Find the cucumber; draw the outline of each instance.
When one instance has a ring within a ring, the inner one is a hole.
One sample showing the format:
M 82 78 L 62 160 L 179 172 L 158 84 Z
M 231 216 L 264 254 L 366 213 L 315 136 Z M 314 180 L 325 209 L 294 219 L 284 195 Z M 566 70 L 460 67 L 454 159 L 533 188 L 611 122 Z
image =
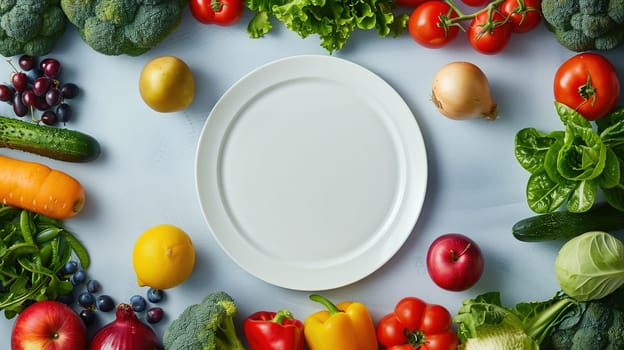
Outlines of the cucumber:
M 602 202 L 596 204 L 586 212 L 579 213 L 575 213 L 567 211 L 557 211 L 550 213 L 542 214 L 520 220 L 512 228 L 512 232 L 515 238 L 521 241 L 533 242 L 564 239 L 568 239 L 590 231 L 611 231 L 624 229 L 624 212 L 614 208 L 606 202 Z
M 15 149 L 33 153 L 59 160 L 71 162 L 86 162 L 96 159 L 100 154 L 100 146 L 97 140 L 91 136 L 77 131 L 64 128 L 45 126 L 8 117 L 0 116 L 0 147 Z

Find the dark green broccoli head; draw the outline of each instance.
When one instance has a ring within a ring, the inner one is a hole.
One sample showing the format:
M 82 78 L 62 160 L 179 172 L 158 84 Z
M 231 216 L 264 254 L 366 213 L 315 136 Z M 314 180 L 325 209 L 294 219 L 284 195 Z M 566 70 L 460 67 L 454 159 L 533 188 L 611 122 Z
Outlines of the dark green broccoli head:
M 237 334 L 234 323 L 234 318 L 237 312 L 237 308 L 231 296 L 225 292 L 219 291 L 207 295 L 200 304 L 194 304 L 188 307 L 172 322 L 163 335 L 163 345 L 166 350 L 175 350 L 179 349 L 194 350 L 245 350 Z
M 0 2 L 0 54 L 7 57 L 20 54 L 26 54 L 34 56 L 44 55 L 52 51 L 56 43 L 64 33 L 66 28 L 66 18 L 60 6 L 60 0 L 8 0 Z
M 610 50 L 624 42 L 624 0 L 542 0 L 541 4 L 543 17 L 548 29 L 552 31 L 561 45 L 576 52 L 591 50 Z
M 79 30 L 80 35 L 85 42 L 95 50 L 106 55 L 124 55 L 137 56 L 146 52 L 158 44 L 176 28 L 182 17 L 183 9 L 188 1 L 182 0 L 60 0 L 61 6 L 67 17 Z
M 603 349 L 607 350 L 624 349 L 624 312 L 606 301 L 590 301 L 582 304 L 576 313 L 571 314 L 555 327 L 540 346 L 540 350 L 572 350 Z

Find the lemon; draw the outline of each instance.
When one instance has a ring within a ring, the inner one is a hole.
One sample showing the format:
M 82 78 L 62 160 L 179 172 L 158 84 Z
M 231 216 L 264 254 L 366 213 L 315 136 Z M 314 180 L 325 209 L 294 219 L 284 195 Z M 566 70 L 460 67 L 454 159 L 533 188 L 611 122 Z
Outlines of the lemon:
M 152 227 L 143 232 L 135 243 L 132 257 L 134 270 L 137 278 L 138 286 L 147 286 L 161 290 L 171 288 L 180 284 L 188 278 L 193 270 L 195 262 L 195 250 L 192 241 L 186 232 L 176 226 L 168 224 L 161 224 Z
M 141 97 L 148 106 L 158 112 L 175 112 L 186 108 L 192 103 L 195 93 L 195 84 L 193 75 L 191 70 L 185 62 L 179 58 L 174 56 L 160 56 L 149 61 L 142 69 L 139 80 L 139 89 Z

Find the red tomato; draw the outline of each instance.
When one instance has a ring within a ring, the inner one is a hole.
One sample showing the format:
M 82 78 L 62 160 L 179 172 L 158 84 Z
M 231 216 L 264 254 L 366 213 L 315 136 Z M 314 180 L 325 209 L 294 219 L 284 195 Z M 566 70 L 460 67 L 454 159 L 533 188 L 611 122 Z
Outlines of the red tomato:
M 244 0 L 189 0 L 189 4 L 192 15 L 200 22 L 206 24 L 215 24 L 223 26 L 231 25 L 237 22 L 242 16 L 244 9 Z
M 512 31 L 511 24 L 500 12 L 494 11 L 492 13 L 491 20 L 487 9 L 480 12 L 473 18 L 467 31 L 468 39 L 470 43 L 476 51 L 485 54 L 496 54 L 503 50 L 508 43 L 510 39 Z
M 512 31 L 516 33 L 522 33 L 530 31 L 537 27 L 541 21 L 541 0 L 504 0 L 502 4 L 498 7 L 500 11 L 504 16 L 508 17 L 512 25 Z
M 381 318 L 377 326 L 377 338 L 380 344 L 388 350 L 456 350 L 458 345 L 458 337 L 452 327 L 452 317 L 446 308 L 436 304 L 429 304 L 418 298 L 412 297 L 407 297 L 400 300 L 396 305 L 394 311 Z
M 396 0 L 396 4 L 399 6 L 411 7 L 415 7 L 423 3 L 428 0 Z
M 554 82 L 554 92 L 555 100 L 564 104 L 574 109 L 586 119 L 591 121 L 604 117 L 617 106 L 620 93 L 620 84 L 616 69 L 608 59 L 597 53 L 584 52 L 574 55 L 563 63 L 555 73 Z
M 476 7 L 480 7 L 484 6 L 490 2 L 490 0 L 462 0 L 463 3 L 469 6 Z
M 452 18 L 458 17 L 457 13 L 447 2 L 438 0 L 432 0 L 424 3 L 415 8 L 410 17 L 408 23 L 408 31 L 414 40 L 423 46 L 430 48 L 439 48 L 446 45 L 457 36 L 459 29 L 458 25 L 448 25 L 447 21 Z

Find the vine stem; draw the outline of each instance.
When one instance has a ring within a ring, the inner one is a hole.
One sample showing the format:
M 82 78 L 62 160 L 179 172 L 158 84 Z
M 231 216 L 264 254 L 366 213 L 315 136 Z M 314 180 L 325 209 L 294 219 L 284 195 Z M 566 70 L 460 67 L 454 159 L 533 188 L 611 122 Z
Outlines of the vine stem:
M 482 33 L 492 29 L 497 26 L 505 23 L 510 19 L 507 17 L 502 21 L 493 21 L 493 14 L 501 3 L 502 4 L 505 0 L 496 0 L 492 1 L 486 6 L 472 13 L 466 14 L 451 0 L 443 0 L 448 4 L 451 9 L 446 15 L 439 17 L 440 22 L 437 24 L 441 27 L 448 28 L 451 26 L 458 26 L 463 32 L 466 29 L 461 26 L 461 22 L 471 20 L 484 11 L 488 11 L 488 21 L 484 23 Z M 457 17 L 451 17 L 451 13 L 456 13 Z

